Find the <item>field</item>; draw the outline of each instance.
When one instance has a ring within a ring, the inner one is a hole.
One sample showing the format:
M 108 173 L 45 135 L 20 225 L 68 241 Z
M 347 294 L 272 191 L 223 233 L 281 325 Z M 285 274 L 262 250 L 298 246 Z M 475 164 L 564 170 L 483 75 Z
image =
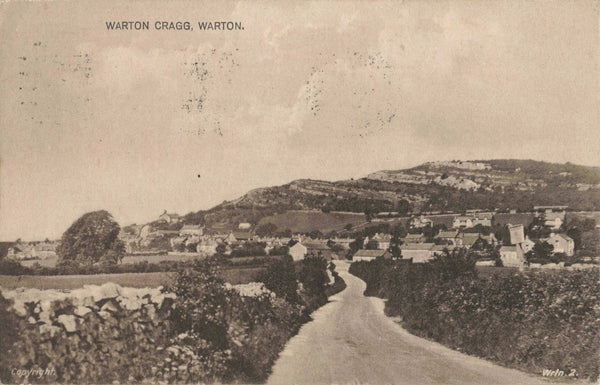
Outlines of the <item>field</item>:
M 333 230 L 338 231 L 343 230 L 346 225 L 350 223 L 355 226 L 365 223 L 366 221 L 364 214 L 356 213 L 325 213 L 318 211 L 300 211 L 292 210 L 285 213 L 273 215 L 263 218 L 259 221 L 259 225 L 267 223 L 272 223 L 276 225 L 279 230 L 289 229 L 293 232 L 308 232 L 316 230 L 323 232 L 328 232 Z
M 179 262 L 191 260 L 200 256 L 195 253 L 188 253 L 189 254 L 155 255 L 127 255 L 122 259 L 121 264 L 133 264 L 145 261 L 149 263 L 159 263 L 162 261 L 175 261 Z
M 75 275 L 53 276 L 12 276 L 0 275 L 0 286 L 4 289 L 14 289 L 20 287 L 28 287 L 42 289 L 59 289 L 68 290 L 83 287 L 83 285 L 101 285 L 108 282 L 113 282 L 122 286 L 133 287 L 155 287 L 163 285 L 171 279 L 175 273 L 163 272 L 154 272 L 152 273 L 99 274 L 97 275 Z M 232 284 L 238 284 L 252 282 L 255 278 L 262 268 L 237 268 L 223 270 L 222 274 L 224 279 Z

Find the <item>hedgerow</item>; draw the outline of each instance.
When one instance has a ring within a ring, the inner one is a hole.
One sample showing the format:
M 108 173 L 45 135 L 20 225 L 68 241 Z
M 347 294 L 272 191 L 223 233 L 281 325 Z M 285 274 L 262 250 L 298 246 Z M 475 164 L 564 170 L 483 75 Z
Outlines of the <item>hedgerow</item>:
M 354 262 L 349 271 L 367 282 L 366 295 L 375 295 L 387 299 L 385 309 L 387 316 L 401 316 L 403 326 L 416 335 L 434 340 L 452 348 L 511 367 L 539 374 L 545 369 L 560 369 L 569 374 L 573 369 L 580 377 L 596 379 L 600 373 L 600 270 L 564 271 L 559 273 L 530 272 L 504 276 L 478 277 L 473 262 L 466 253 L 445 254 L 426 264 L 408 264 L 399 262 L 379 260 L 368 262 Z

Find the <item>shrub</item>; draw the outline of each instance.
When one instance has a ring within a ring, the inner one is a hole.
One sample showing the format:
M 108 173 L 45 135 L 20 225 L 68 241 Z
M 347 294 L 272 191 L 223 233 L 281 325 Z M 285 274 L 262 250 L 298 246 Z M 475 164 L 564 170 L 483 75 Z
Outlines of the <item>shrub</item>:
M 273 292 L 279 297 L 284 299 L 291 303 L 298 303 L 299 299 L 297 291 L 298 291 L 298 286 L 295 268 L 292 258 L 288 256 L 288 257 L 282 260 L 275 260 L 270 263 L 265 271 L 260 274 L 257 278 L 257 281 L 264 283 L 266 288 L 267 288 Z
M 32 274 L 32 270 L 28 268 L 23 266 L 17 261 L 6 259 L 2 259 L 0 262 L 0 274 L 7 275 L 27 275 Z

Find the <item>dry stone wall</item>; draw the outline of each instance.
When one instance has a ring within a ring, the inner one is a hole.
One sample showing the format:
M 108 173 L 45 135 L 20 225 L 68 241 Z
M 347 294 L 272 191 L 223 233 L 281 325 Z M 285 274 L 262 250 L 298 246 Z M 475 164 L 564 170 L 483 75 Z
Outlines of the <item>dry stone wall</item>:
M 182 366 L 193 363 L 193 357 L 185 357 L 186 353 L 177 343 L 177 338 L 170 338 L 169 314 L 176 295 L 161 292 L 161 288 L 127 288 L 111 283 L 100 286 L 88 286 L 68 293 L 54 290 L 20 289 L 1 292 L 3 296 L 11 302 L 7 310 L 18 332 L 15 343 L 4 352 L 1 361 L 3 380 L 10 383 L 23 382 L 85 382 L 92 378 L 102 382 L 155 380 L 160 379 L 178 380 L 177 371 L 184 371 Z
M 86 383 L 90 381 L 106 383 L 119 382 L 189 382 L 215 370 L 215 362 L 224 361 L 227 357 L 213 357 L 209 360 L 196 354 L 185 341 L 189 338 L 185 333 L 177 335 L 170 320 L 176 299 L 175 294 L 162 292 L 162 288 L 129 288 L 110 283 L 99 286 L 88 285 L 80 289 L 69 291 L 28 289 L 6 290 L 1 291 L 0 300 L 1 325 L 5 330 L 0 337 L 1 341 L 9 328 L 14 335 L 4 340 L 4 346 L 0 346 L 0 380 L 7 383 L 53 383 L 57 382 Z M 224 284 L 227 289 L 232 289 L 243 297 L 268 297 L 275 301 L 275 296 L 260 283 L 254 282 L 243 285 Z

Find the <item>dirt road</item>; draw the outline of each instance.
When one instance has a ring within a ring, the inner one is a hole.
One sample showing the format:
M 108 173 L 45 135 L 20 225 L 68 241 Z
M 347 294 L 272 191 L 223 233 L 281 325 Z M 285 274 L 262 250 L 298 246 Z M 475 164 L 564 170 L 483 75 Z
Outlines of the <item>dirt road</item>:
M 406 384 L 549 384 L 551 379 L 526 374 L 519 371 L 498 366 L 483 360 L 468 356 L 412 335 L 383 313 L 384 304 L 382 299 L 362 296 L 366 285 L 363 281 L 348 273 L 348 263 L 338 262 L 337 270 L 348 285 L 344 291 L 331 298 L 331 302 L 313 313 L 313 321 L 303 326 L 298 335 L 291 339 L 274 366 L 267 384 Z

